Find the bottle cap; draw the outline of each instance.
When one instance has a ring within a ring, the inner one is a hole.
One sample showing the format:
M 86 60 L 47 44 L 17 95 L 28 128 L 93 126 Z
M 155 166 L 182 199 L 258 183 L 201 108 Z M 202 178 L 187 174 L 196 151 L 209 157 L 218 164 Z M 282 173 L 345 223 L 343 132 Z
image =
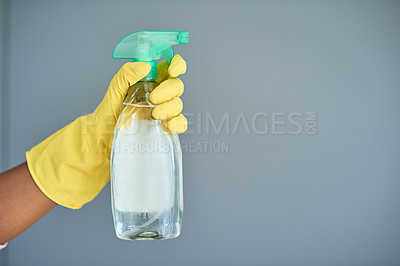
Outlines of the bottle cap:
M 151 66 L 151 72 L 143 79 L 157 79 L 157 60 L 164 57 L 169 65 L 174 55 L 172 45 L 185 44 L 189 42 L 189 33 L 186 31 L 139 31 L 128 35 L 121 39 L 114 48 L 112 56 L 115 59 L 130 59 L 136 62 L 148 62 Z

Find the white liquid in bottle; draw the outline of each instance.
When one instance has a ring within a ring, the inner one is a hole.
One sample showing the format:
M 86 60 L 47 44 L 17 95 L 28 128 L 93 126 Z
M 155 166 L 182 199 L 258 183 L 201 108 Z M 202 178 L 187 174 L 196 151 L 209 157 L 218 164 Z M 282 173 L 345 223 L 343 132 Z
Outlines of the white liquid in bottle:
M 170 138 L 166 132 L 160 130 L 159 121 L 153 120 L 132 120 L 131 125 L 116 136 L 114 144 L 120 150 L 115 153 L 113 158 L 114 174 L 116 178 L 113 184 L 116 192 L 114 199 L 116 209 L 123 212 L 148 213 L 154 213 L 168 210 L 172 207 L 173 201 L 172 197 L 173 193 L 173 163 L 170 151 Z

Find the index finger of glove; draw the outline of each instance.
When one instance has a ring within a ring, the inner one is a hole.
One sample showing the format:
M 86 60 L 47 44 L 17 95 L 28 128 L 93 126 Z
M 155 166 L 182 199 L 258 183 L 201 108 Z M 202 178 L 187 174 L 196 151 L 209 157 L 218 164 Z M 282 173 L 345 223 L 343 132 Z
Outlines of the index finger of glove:
M 178 54 L 177 54 L 172 58 L 171 63 L 168 67 L 168 65 L 167 61 L 163 61 L 161 62 L 157 65 L 158 75 L 157 82 L 160 83 L 166 80 L 171 77 L 176 77 L 185 73 L 187 68 L 187 65 L 185 60 Z
M 170 65 L 168 69 L 168 73 L 170 77 L 176 77 L 185 73 L 187 68 L 187 65 L 185 60 L 178 54 L 176 54 L 173 58 Z

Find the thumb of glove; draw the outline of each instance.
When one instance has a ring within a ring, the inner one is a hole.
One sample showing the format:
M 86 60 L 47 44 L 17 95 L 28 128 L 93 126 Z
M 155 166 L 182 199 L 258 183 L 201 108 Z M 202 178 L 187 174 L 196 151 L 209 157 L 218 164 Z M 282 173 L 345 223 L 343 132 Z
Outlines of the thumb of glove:
M 150 72 L 151 68 L 150 64 L 143 62 L 130 62 L 123 65 L 123 66 L 116 74 L 113 78 L 111 82 L 107 92 L 104 98 L 100 104 L 93 113 L 98 114 L 96 115 L 103 114 L 112 115 L 116 122 L 121 112 L 122 108 L 122 103 L 125 97 L 130 86 L 132 86 L 143 78 Z

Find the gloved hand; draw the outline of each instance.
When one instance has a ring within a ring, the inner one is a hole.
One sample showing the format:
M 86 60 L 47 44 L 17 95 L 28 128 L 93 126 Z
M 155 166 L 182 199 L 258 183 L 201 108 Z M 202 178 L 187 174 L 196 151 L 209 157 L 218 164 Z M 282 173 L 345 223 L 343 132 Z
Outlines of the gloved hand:
M 150 72 L 150 64 L 142 62 L 126 63 L 113 78 L 104 99 L 92 114 L 80 117 L 55 133 L 26 153 L 28 168 L 36 184 L 46 196 L 56 203 L 69 208 L 76 209 L 81 207 L 86 203 L 94 199 L 108 181 L 110 177 L 110 155 L 115 125 L 122 109 L 122 104 L 129 87 L 145 77 Z M 158 72 L 160 85 L 151 93 L 150 98 L 153 104 L 158 104 L 153 111 L 154 118 L 163 120 L 170 119 L 167 124 L 170 130 L 182 133 L 187 129 L 187 120 L 181 113 L 183 105 L 179 97 L 183 91 L 183 83 L 176 77 L 186 72 L 186 63 L 179 55 L 175 55 L 169 68 L 165 61 L 158 65 Z
M 158 77 L 157 81 L 160 85 L 153 90 L 150 95 L 150 101 L 154 104 L 160 104 L 155 107 L 152 113 L 153 117 L 160 120 L 170 119 L 167 124 L 169 129 L 178 133 L 184 133 L 187 129 L 187 120 L 181 113 L 183 108 L 183 104 L 179 96 L 181 96 L 184 90 L 184 86 L 181 80 L 177 76 L 186 72 L 186 63 L 180 55 L 175 55 L 173 58 L 169 67 L 166 61 L 161 62 L 158 66 Z

